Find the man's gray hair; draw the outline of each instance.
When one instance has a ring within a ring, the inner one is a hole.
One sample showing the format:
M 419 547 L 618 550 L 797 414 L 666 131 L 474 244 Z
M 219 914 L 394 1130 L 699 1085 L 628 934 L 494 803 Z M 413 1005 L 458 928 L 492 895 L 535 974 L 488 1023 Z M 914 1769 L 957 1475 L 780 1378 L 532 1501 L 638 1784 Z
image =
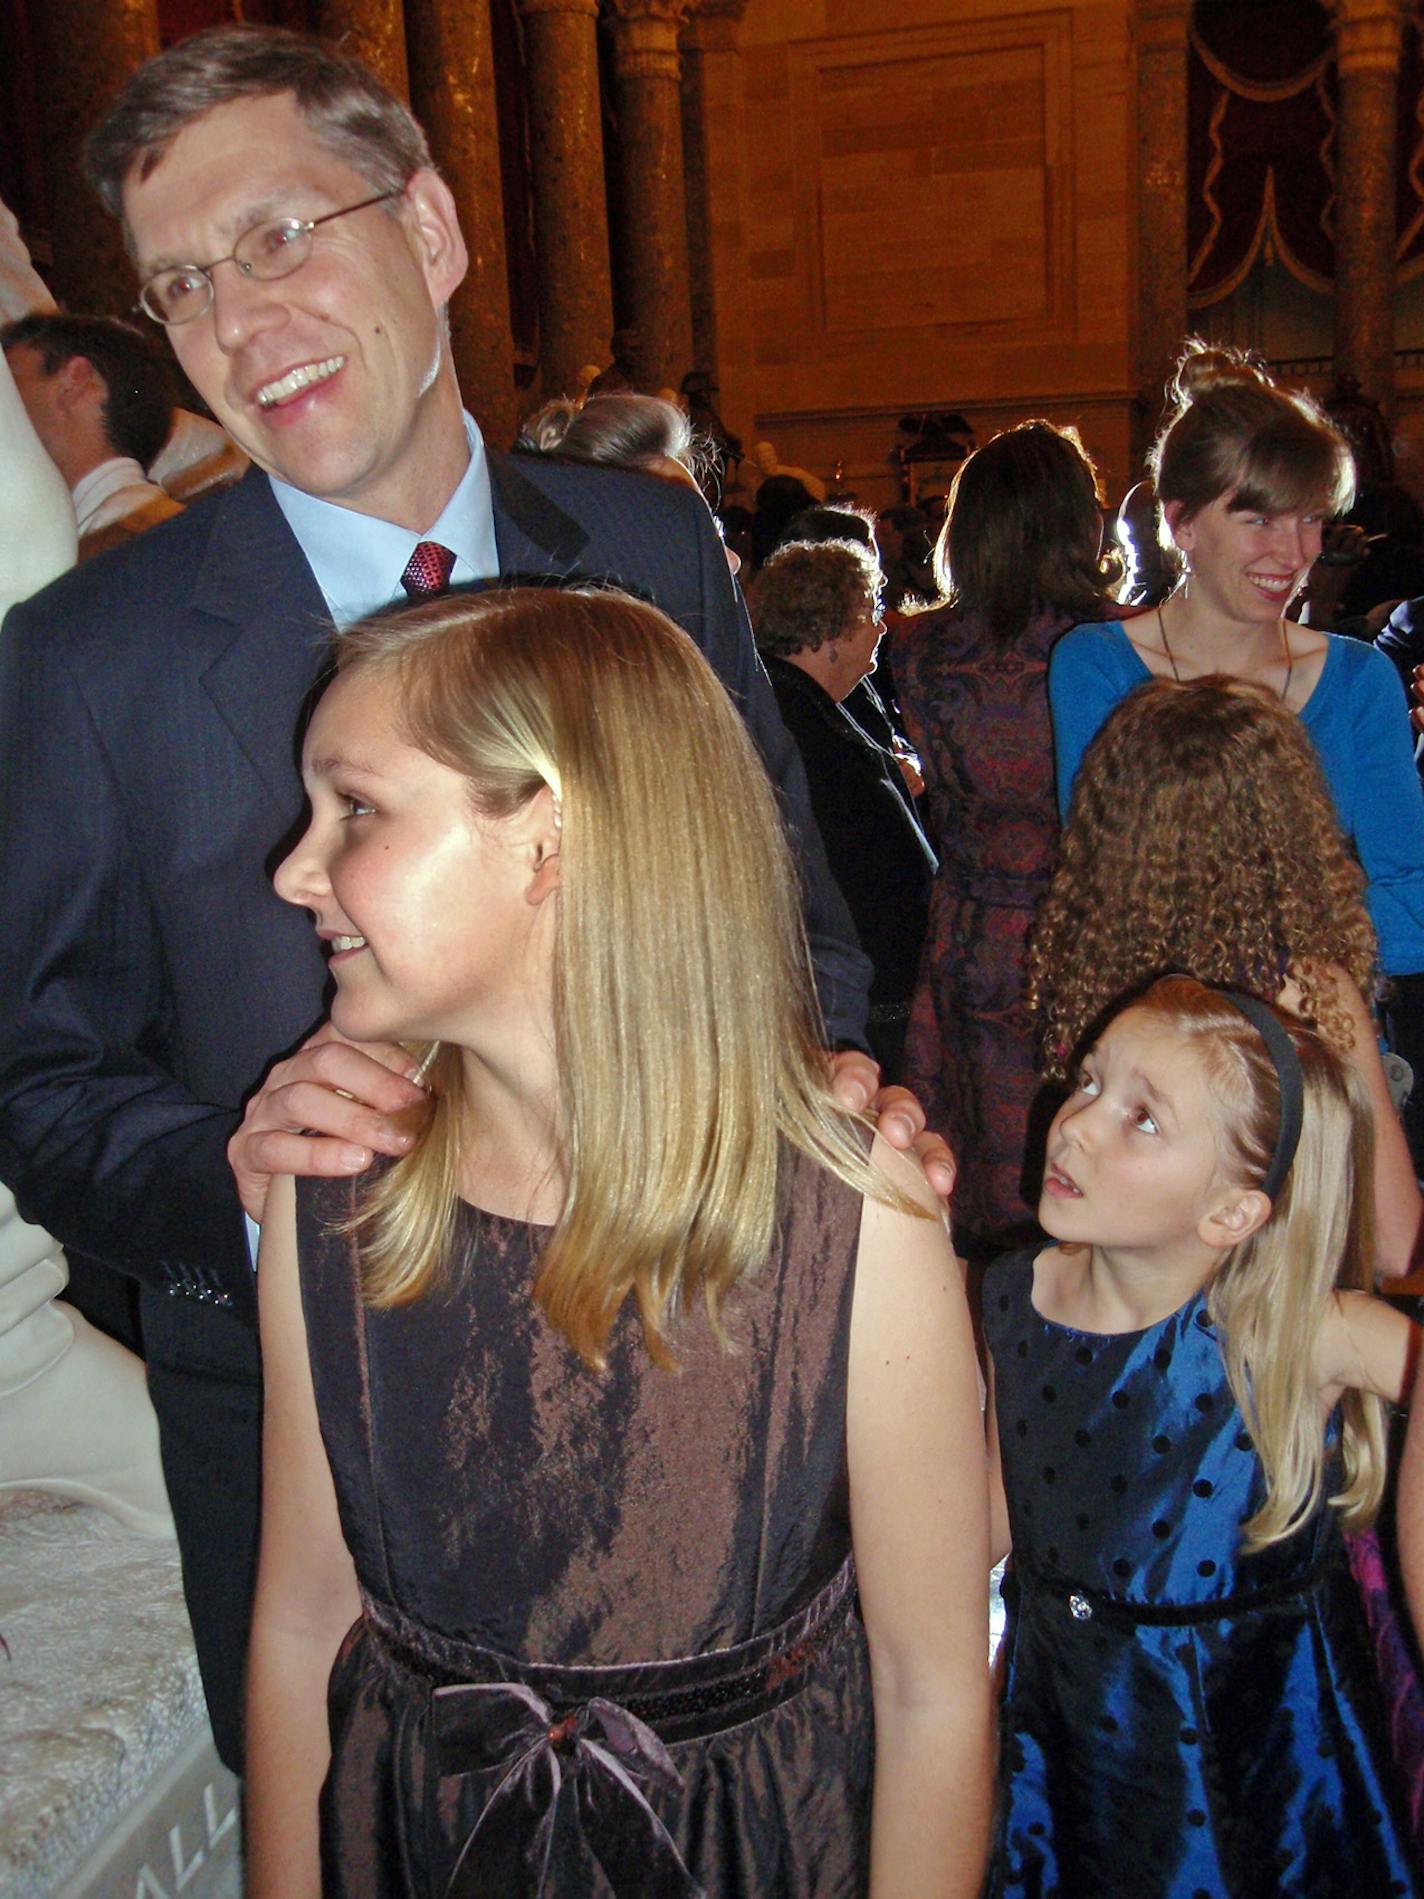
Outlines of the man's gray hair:
M 218 106 L 288 92 L 319 144 L 371 183 L 373 191 L 398 191 L 432 161 L 425 135 L 407 108 L 362 63 L 314 37 L 276 28 L 229 26 L 199 32 L 146 62 L 131 78 L 85 144 L 89 177 L 109 211 L 121 216 L 123 186 L 134 168 L 145 179 L 184 129 Z

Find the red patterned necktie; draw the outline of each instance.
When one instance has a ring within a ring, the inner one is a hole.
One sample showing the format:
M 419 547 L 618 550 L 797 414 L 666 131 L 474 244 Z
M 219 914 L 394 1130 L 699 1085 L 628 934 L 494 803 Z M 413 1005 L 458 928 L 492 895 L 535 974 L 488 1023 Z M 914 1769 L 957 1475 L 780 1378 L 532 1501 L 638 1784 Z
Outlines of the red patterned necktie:
M 412 600 L 423 600 L 443 593 L 448 587 L 456 556 L 451 550 L 434 541 L 421 541 L 417 545 L 401 577 L 401 585 Z

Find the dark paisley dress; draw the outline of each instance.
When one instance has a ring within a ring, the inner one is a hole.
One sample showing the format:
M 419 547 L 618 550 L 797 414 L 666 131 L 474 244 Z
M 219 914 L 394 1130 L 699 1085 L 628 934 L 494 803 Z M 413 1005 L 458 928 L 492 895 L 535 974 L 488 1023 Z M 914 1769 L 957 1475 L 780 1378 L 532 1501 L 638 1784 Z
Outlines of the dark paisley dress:
M 1037 1167 L 1025 1190 L 1025 1154 L 1031 1107 L 1039 1088 L 1031 1023 L 1023 998 L 1025 944 L 1038 903 L 1048 884 L 1058 830 L 1046 675 L 1049 650 L 1071 621 L 1038 617 L 1005 649 L 972 618 L 942 606 L 897 620 L 891 634 L 891 661 L 907 732 L 921 759 L 930 830 L 940 857 L 931 895 L 929 929 L 912 1007 L 901 1078 L 924 1104 L 930 1126 L 948 1139 L 960 1163 L 953 1207 L 957 1235 L 991 1251 L 1024 1234 L 1037 1203 Z

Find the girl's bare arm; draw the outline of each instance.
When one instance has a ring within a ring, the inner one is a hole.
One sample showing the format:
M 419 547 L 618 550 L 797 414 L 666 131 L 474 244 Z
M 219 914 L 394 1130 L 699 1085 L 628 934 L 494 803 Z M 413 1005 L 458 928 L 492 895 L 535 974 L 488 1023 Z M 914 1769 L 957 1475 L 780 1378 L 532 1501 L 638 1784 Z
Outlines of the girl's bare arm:
M 985 1415 L 985 1429 L 988 1465 L 989 1507 L 989 1560 L 991 1566 L 997 1565 L 1009 1554 L 1012 1546 L 997 1424 L 993 1362 L 990 1357 L 986 1369 L 987 1392 Z
M 1400 1467 L 1396 1511 L 1396 1523 L 1401 1567 L 1417 1641 L 1424 1641 L 1424 1405 L 1419 1405 L 1412 1412 Z
M 961 1277 L 934 1199 L 917 1173 L 877 1139 L 872 1158 L 889 1177 L 936 1216 L 923 1220 L 867 1200 L 863 1217 L 851 1329 L 847 1422 L 853 1537 L 872 1669 L 876 1746 L 871 1898 L 977 1896 L 983 1872 L 991 1794 L 992 1752 L 987 1643 L 988 1542 L 985 1462 L 975 1355 Z
M 1400 1119 L 1394 1108 L 1378 1044 L 1376 1025 L 1356 984 L 1343 968 L 1331 966 L 1339 1001 L 1349 1021 L 1354 1039 L 1348 1057 L 1362 1079 L 1370 1100 L 1374 1135 L 1375 1269 L 1382 1277 L 1405 1276 L 1419 1263 L 1424 1229 L 1424 1205 Z M 1301 996 L 1293 983 L 1288 982 L 1279 999 L 1281 1006 L 1297 1012 Z
M 341 1639 L 362 1611 L 355 1571 L 342 1534 L 331 1474 L 318 1424 L 297 1275 L 294 1183 L 289 1177 L 275 1180 L 268 1198 L 259 1263 L 259 1310 L 264 1379 L 263 1480 L 261 1543 L 248 1672 L 246 1809 L 247 1899 L 321 1899 L 316 1803 L 330 1758 L 325 1691 Z
M 1419 1327 L 1401 1311 L 1384 1300 L 1360 1291 L 1344 1291 L 1332 1295 L 1316 1341 L 1313 1371 L 1326 1403 L 1333 1403 L 1342 1389 L 1351 1388 L 1372 1392 L 1392 1403 L 1408 1403 L 1417 1365 L 1421 1336 Z

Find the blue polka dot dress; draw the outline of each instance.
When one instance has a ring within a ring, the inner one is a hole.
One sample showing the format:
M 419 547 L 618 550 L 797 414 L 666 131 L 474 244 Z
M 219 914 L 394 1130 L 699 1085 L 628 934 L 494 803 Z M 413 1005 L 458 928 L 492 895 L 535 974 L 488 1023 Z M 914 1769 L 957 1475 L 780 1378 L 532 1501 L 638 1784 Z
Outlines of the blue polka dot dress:
M 1263 1500 L 1262 1471 L 1229 1386 L 1203 1293 L 1147 1331 L 1115 1335 L 1085 1334 L 1040 1318 L 1031 1303 L 1032 1252 L 997 1263 L 985 1282 L 984 1325 L 994 1364 L 997 1418 L 1013 1542 L 1000 1762 L 1001 1792 L 989 1893 L 1086 1899 L 1280 1899 L 1280 1895 L 1414 1895 L 1424 1890 L 1411 1862 L 1359 1605 L 1329 1509 L 1289 1540 L 1250 1557 L 1240 1553 L 1239 1528 Z

